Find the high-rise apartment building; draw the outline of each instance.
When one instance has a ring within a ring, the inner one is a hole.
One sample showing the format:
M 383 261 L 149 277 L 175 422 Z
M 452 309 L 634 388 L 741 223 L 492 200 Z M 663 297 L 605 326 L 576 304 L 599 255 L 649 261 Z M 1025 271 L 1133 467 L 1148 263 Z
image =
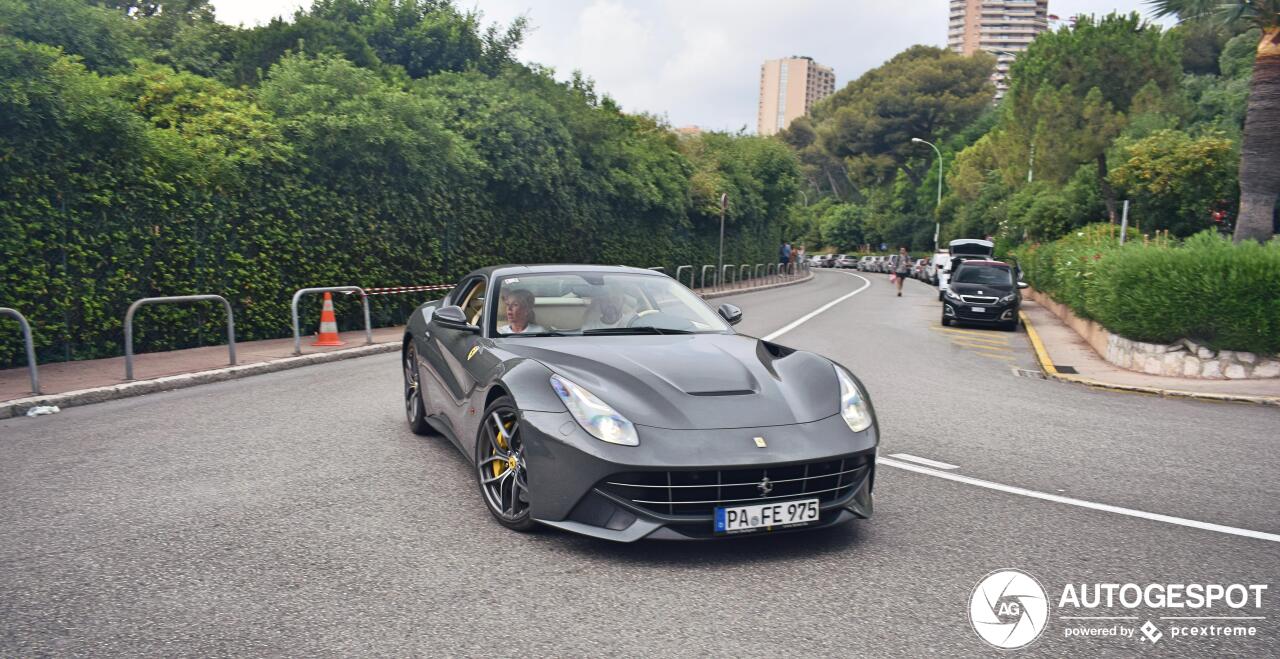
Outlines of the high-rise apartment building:
M 835 75 L 833 69 L 819 64 L 808 57 L 793 57 L 767 61 L 761 66 L 760 93 L 758 112 L 758 134 L 763 136 L 772 135 L 787 127 L 792 120 L 807 114 L 815 102 L 835 92 Z
M 1035 37 L 1048 29 L 1048 0 L 951 0 L 948 45 L 951 50 L 966 55 L 982 50 L 997 56 L 997 66 L 992 78 L 997 88 L 996 99 L 1002 98 L 1008 87 L 1007 80 L 1010 66 L 1020 52 L 1024 52 Z

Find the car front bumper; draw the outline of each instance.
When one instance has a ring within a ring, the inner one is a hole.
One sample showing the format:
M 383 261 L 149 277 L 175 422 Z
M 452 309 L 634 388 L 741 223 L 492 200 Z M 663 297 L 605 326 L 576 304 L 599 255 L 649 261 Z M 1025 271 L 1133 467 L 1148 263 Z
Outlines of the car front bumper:
M 810 423 L 754 428 L 706 430 L 668 430 L 639 426 L 640 445 L 632 447 L 607 444 L 587 434 L 568 413 L 523 412 L 520 426 L 525 445 L 533 518 L 552 527 L 604 539 L 627 542 L 643 539 L 705 539 L 734 536 L 713 532 L 715 505 L 746 505 L 819 498 L 819 519 L 799 527 L 752 530 L 749 534 L 772 533 L 828 527 L 871 515 L 878 428 L 874 425 L 862 432 L 853 434 L 839 414 Z M 770 478 L 771 491 L 763 497 L 757 481 Z
M 961 322 L 987 324 L 1004 324 L 1016 321 L 1018 317 L 1019 303 L 1015 300 L 1014 302 L 1001 304 L 979 304 L 960 302 L 954 300 L 944 295 L 943 304 L 944 304 L 943 313 L 945 317 Z M 976 307 L 984 310 L 980 312 L 974 311 Z

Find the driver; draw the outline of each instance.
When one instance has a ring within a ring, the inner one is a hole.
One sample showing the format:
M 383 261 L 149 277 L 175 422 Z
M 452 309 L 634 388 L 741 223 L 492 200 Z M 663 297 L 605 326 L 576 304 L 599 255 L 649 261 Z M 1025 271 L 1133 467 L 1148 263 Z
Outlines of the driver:
M 535 299 L 532 293 L 525 289 L 512 289 L 505 292 L 503 296 L 506 307 L 506 315 L 507 325 L 498 328 L 499 333 L 504 334 L 539 333 L 547 331 L 535 323 L 534 303 Z
M 583 332 L 588 330 L 627 327 L 634 314 L 625 313 L 625 303 L 623 295 L 618 291 L 612 288 L 607 288 L 601 294 L 594 297 L 588 308 L 582 327 Z

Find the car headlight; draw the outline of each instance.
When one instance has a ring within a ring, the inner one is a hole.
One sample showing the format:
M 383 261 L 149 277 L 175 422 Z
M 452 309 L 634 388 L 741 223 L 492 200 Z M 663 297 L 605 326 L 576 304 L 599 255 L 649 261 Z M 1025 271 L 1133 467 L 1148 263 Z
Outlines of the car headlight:
M 1011 303 L 1015 298 L 1015 294 L 1010 294 L 1000 299 L 1000 303 L 1004 304 Z
M 849 374 L 839 367 L 833 365 L 840 385 L 840 412 L 850 429 L 855 432 L 860 432 L 868 428 L 872 422 L 872 416 L 862 392 Z
M 948 288 L 945 293 L 946 297 L 950 298 L 954 300 L 961 300 L 960 296 L 952 290 Z
M 550 379 L 551 385 L 578 423 L 593 436 L 602 441 L 625 446 L 637 446 L 639 442 L 637 433 L 633 424 L 627 419 L 586 389 L 564 378 L 553 374 Z

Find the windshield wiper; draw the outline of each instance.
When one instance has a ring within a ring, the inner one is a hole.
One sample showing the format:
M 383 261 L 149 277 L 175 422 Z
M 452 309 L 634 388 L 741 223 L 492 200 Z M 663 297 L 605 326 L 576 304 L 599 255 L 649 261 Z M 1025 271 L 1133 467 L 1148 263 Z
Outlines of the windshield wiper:
M 696 333 L 690 330 L 661 328 L 650 326 L 604 328 L 584 330 L 582 335 L 617 335 L 640 334 L 658 334 L 662 335 L 691 334 Z
M 499 338 L 526 337 L 555 337 L 572 336 L 572 334 L 568 334 L 556 331 L 545 331 L 541 332 L 506 333 L 499 334 Z

